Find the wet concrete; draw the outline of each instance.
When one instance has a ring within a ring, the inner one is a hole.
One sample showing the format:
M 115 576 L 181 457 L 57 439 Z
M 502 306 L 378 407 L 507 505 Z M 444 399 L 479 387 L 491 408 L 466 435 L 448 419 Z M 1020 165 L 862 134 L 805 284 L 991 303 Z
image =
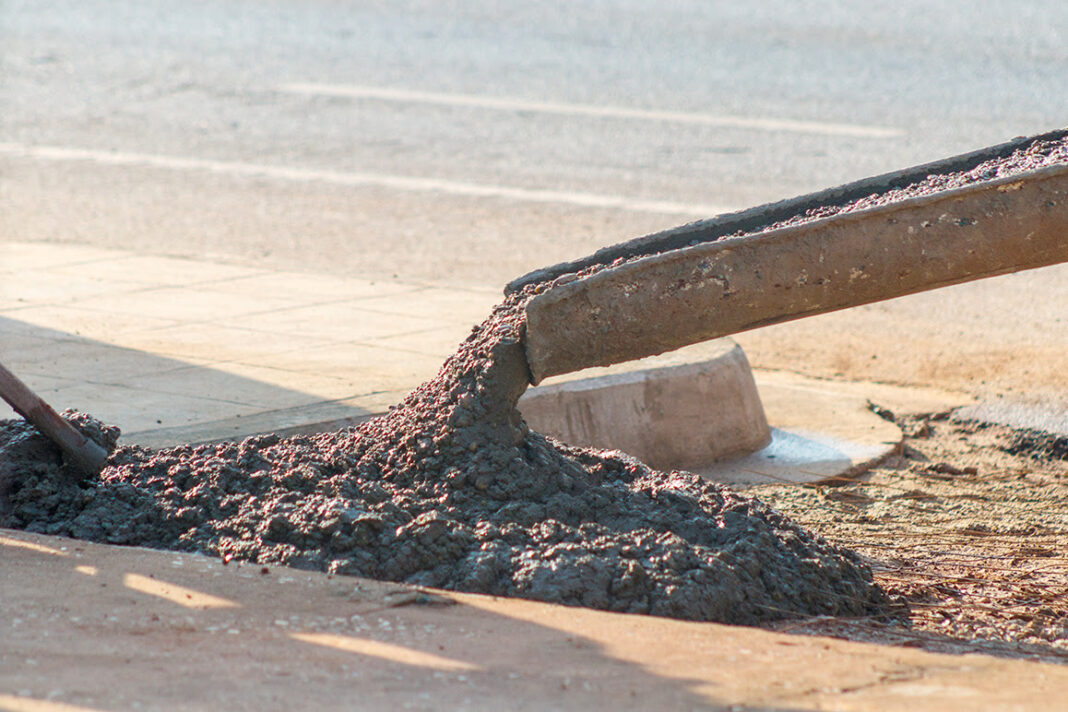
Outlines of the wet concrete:
M 38 454 L 17 466 L 3 526 L 106 542 L 201 552 L 235 559 L 618 611 L 739 623 L 806 615 L 865 615 L 887 610 L 888 602 L 859 559 L 804 530 L 756 500 L 682 472 L 658 472 L 622 454 L 567 447 L 528 430 L 514 406 L 529 382 L 520 344 L 524 294 L 508 299 L 467 339 L 433 379 L 417 389 L 387 415 L 353 428 L 311 437 L 261 436 L 234 443 L 153 451 L 134 447 L 117 448 L 98 480 L 72 483 L 59 459 Z M 11 422 L 4 431 L 33 439 Z M 12 462 L 16 453 L 1 443 L 4 460 Z

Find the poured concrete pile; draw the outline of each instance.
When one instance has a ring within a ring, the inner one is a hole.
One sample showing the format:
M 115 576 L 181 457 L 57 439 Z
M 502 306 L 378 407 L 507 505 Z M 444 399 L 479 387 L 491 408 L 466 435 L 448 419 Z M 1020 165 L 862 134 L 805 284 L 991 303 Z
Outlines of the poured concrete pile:
M 39 442 L 26 459 L 27 425 L 11 422 L 0 431 L 0 441 L 12 484 L 3 525 L 106 542 L 204 552 L 222 556 L 462 590 L 682 618 L 747 623 L 795 615 L 862 615 L 882 611 L 888 602 L 857 558 L 806 532 L 757 501 L 687 474 L 657 472 L 624 455 L 565 447 L 528 430 L 515 407 L 529 380 L 519 341 L 524 294 L 512 297 L 472 334 L 434 379 L 417 389 L 389 414 L 349 430 L 305 438 L 255 437 L 241 442 L 153 451 L 125 446 L 116 450 L 98 480 L 74 484 L 56 452 L 44 455 Z

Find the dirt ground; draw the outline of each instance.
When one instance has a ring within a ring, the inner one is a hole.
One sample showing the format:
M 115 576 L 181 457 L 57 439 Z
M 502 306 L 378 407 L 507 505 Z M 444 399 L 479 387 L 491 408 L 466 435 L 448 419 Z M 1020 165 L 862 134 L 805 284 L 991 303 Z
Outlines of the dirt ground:
M 764 485 L 748 491 L 833 542 L 853 549 L 869 560 L 879 584 L 902 605 L 897 620 L 822 618 L 776 624 L 774 630 L 826 635 L 948 653 L 977 653 L 1068 664 L 1068 448 L 1068 441 L 1000 427 L 954 421 L 945 413 L 901 416 L 872 406 L 883 417 L 895 419 L 907 436 L 901 453 L 859 479 L 814 486 Z

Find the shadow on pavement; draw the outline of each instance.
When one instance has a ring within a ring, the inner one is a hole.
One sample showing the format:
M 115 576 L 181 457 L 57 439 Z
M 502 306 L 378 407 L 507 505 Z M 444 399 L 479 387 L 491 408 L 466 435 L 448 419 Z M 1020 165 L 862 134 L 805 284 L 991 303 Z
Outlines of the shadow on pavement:
M 376 414 L 341 399 L 330 399 L 240 375 L 241 364 L 177 359 L 114 345 L 0 316 L 0 361 L 58 411 L 73 407 L 123 429 L 122 442 L 156 447 L 243 437 L 250 434 L 272 431 L 287 435 L 306 432 L 311 424 L 318 430 L 361 422 Z M 0 402 L 0 418 L 16 415 Z M 279 381 L 288 375 L 279 370 Z

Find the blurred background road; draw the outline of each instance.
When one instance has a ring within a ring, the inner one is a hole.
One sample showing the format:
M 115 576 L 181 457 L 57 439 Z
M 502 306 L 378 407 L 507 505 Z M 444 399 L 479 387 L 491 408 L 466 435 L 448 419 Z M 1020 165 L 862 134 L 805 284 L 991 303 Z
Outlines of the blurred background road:
M 454 284 L 500 285 L 525 271 L 676 224 L 920 163 L 1068 123 L 1068 10 L 1061 0 L 968 3 L 901 0 L 893 3 L 764 1 L 744 3 L 658 2 L 341 2 L 337 0 L 109 0 L 5 0 L 0 12 L 0 240 L 74 242 L 307 271 L 423 279 Z M 756 332 L 744 343 L 756 364 L 823 374 L 1011 390 L 1067 389 L 1066 271 L 1054 268 L 882 305 Z M 974 343 L 985 349 L 976 359 L 959 350 Z

